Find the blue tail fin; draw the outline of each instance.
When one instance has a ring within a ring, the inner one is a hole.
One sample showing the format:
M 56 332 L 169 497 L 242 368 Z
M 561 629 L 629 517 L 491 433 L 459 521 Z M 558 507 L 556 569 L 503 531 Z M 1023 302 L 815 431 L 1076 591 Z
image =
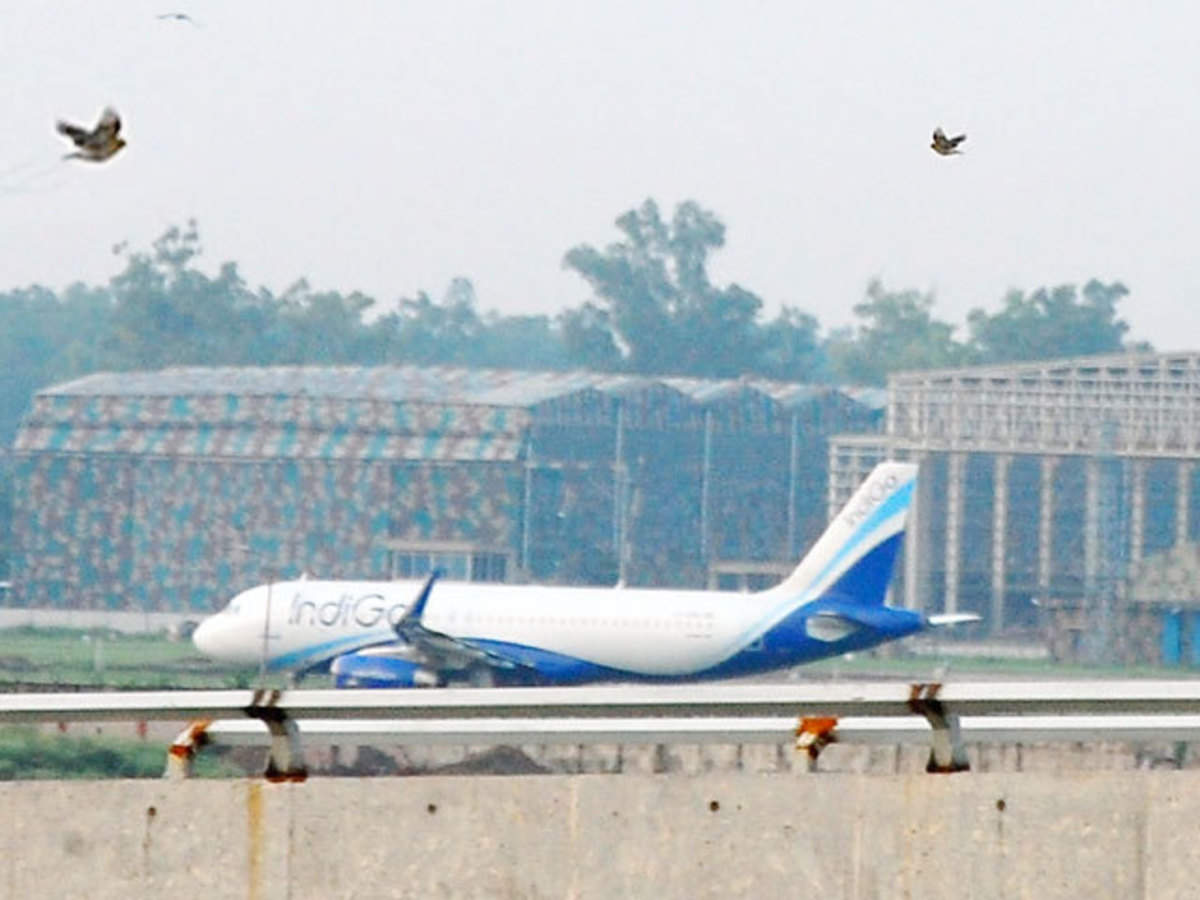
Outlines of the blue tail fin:
M 853 603 L 868 605 L 882 604 L 891 579 L 895 558 L 900 546 L 915 487 L 918 466 L 912 463 L 884 462 L 876 467 L 830 524 L 793 572 L 768 593 L 789 595 L 801 604 L 828 594 Z

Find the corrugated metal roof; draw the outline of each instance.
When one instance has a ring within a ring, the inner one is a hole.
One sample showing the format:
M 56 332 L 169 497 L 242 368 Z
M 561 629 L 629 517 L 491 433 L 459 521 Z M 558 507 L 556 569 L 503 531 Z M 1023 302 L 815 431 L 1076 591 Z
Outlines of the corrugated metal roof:
M 597 378 L 596 374 L 580 371 L 567 372 L 533 372 L 509 373 L 518 376 L 506 382 L 498 382 L 488 389 L 480 391 L 474 401 L 488 405 L 509 406 L 530 406 L 593 388 Z
M 613 396 L 624 397 L 645 393 L 656 388 L 660 390 L 663 388 L 663 380 L 640 375 L 601 373 L 595 373 L 594 377 L 593 386 L 597 389 Z
M 640 376 L 578 371 L 556 372 L 405 366 L 339 367 L 276 366 L 272 367 L 178 367 L 149 372 L 114 372 L 98 373 L 39 391 L 44 396 L 178 397 L 183 396 L 302 396 L 338 399 L 370 399 L 397 402 L 525 407 L 590 388 L 621 396 L 662 386 L 663 380 Z
M 527 427 L 547 416 L 584 417 L 591 425 L 612 422 L 618 399 L 636 427 L 692 427 L 703 410 L 720 410 L 727 428 L 768 427 L 779 411 L 849 396 L 829 387 L 740 379 L 663 378 L 583 371 L 553 372 L 406 366 L 273 367 L 179 367 L 150 372 L 99 373 L 39 391 L 13 445 L 20 454 L 42 451 L 265 458 L 516 459 Z
M 549 372 L 406 365 L 402 366 L 367 366 L 176 367 L 155 371 L 97 373 L 39 391 L 40 396 L 178 397 L 199 396 L 301 396 L 340 399 L 367 399 L 397 402 L 527 407 L 591 388 L 619 397 L 652 391 L 665 385 L 700 404 L 724 401 L 747 389 L 761 393 L 784 406 L 807 402 L 833 389 L 828 386 L 769 381 L 762 379 L 709 379 L 686 377 L 661 377 L 581 371 Z M 839 388 L 843 394 L 871 407 L 886 404 L 886 388 Z
M 840 391 L 854 401 L 874 411 L 880 411 L 887 408 L 888 400 L 888 389 L 880 387 L 841 387 Z
M 662 381 L 685 394 L 698 404 L 705 405 L 727 401 L 736 398 L 744 391 L 748 389 L 761 394 L 765 393 L 742 380 L 715 380 L 686 377 L 666 377 Z
M 786 409 L 792 409 L 798 406 L 804 405 L 828 396 L 836 390 L 827 385 L 819 385 L 755 380 L 751 382 L 756 388 L 772 397 L 778 404 Z
M 357 367 L 274 366 L 266 367 L 177 367 L 150 372 L 97 373 L 39 392 L 47 395 L 136 396 L 194 396 L 217 395 L 254 396 L 302 396 L 342 399 L 376 399 L 385 401 L 477 404 L 486 402 L 478 399 L 500 388 L 511 389 L 532 376 L 535 383 L 540 381 L 544 373 L 536 373 L 445 367 L 391 366 Z

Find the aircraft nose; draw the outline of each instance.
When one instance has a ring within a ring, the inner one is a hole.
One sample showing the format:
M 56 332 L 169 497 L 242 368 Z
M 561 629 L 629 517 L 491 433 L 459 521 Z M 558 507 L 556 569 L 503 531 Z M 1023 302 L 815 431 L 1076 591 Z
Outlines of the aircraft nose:
M 192 639 L 194 646 L 203 654 L 210 657 L 216 656 L 216 635 L 217 627 L 211 616 L 203 620 L 193 632 Z

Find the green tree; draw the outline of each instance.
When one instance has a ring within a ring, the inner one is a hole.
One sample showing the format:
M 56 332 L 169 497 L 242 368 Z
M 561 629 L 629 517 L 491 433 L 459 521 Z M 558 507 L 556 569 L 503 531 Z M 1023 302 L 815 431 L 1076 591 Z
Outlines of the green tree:
M 513 369 L 559 370 L 569 367 L 569 360 L 562 334 L 550 317 L 542 315 L 524 315 L 502 316 L 492 311 L 484 315 L 485 336 L 473 365 Z
M 195 221 L 183 228 L 173 227 L 155 241 L 150 252 L 127 253 L 126 266 L 109 284 L 114 304 L 113 322 L 107 343 L 115 369 L 153 369 L 171 365 L 372 364 L 386 360 L 395 338 L 385 327 L 364 320 L 376 301 L 360 292 L 314 291 L 304 277 L 297 280 L 280 297 L 263 288 L 252 292 L 234 262 L 225 262 L 212 278 L 193 265 L 202 250 Z
M 109 282 L 113 303 L 112 326 L 104 345 L 115 369 L 154 369 L 172 365 L 212 365 L 264 360 L 258 342 L 263 330 L 262 317 L 247 314 L 256 306 L 271 305 L 270 299 L 252 295 L 233 263 L 224 264 L 216 278 L 211 278 L 192 265 L 201 252 L 199 234 L 194 220 L 184 228 L 172 227 L 154 242 L 151 252 L 126 253 L 126 267 Z
M 965 364 L 968 360 L 967 349 L 953 339 L 954 325 L 933 318 L 934 296 L 911 289 L 899 292 L 888 291 L 877 279 L 868 284 L 866 299 L 852 309 L 861 322 L 853 328 L 839 330 L 830 336 L 827 347 L 836 380 L 848 383 L 883 385 L 888 374 L 897 371 L 942 368 Z
M 439 303 L 423 291 L 410 298 L 401 298 L 398 311 L 380 318 L 379 329 L 388 336 L 388 358 L 394 362 L 523 369 L 560 369 L 568 366 L 568 355 L 556 323 L 547 316 L 529 315 L 504 316 L 494 312 L 480 313 L 474 286 L 469 279 L 459 277 L 452 280 Z
M 277 362 L 298 365 L 365 364 L 379 363 L 385 358 L 389 342 L 382 334 L 364 324 L 364 316 L 376 302 L 372 298 L 357 291 L 346 295 L 334 291 L 313 291 L 305 278 L 293 283 L 278 299 L 275 356 Z
M 28 408 L 33 393 L 44 385 L 103 367 L 108 360 L 96 338 L 107 333 L 111 321 L 112 303 L 107 291 L 74 284 L 60 297 L 47 288 L 36 286 L 0 294 L 0 444 L 10 444 L 20 418 Z
M 578 315 L 565 317 L 563 323 L 568 349 L 581 350 L 594 361 L 606 360 L 617 347 L 627 369 L 638 373 L 700 375 L 714 377 L 736 376 L 755 367 L 757 344 L 756 318 L 762 305 L 759 297 L 735 284 L 720 289 L 711 284 L 706 270 L 709 254 L 725 245 L 725 227 L 715 216 L 690 200 L 678 206 L 669 224 L 663 219 L 654 200 L 646 200 L 640 208 L 626 212 L 615 221 L 624 238 L 601 251 L 587 244 L 574 247 L 564 256 L 564 265 L 581 275 L 592 288 L 596 299 Z M 607 327 L 611 338 L 606 342 L 600 332 Z
M 601 371 L 618 371 L 625 361 L 616 341 L 609 311 L 597 304 L 589 301 L 576 308 L 565 311 L 558 316 L 558 325 L 567 358 L 576 365 L 582 368 Z
M 760 346 L 756 371 L 768 377 L 780 380 L 817 383 L 829 381 L 831 376 L 828 354 L 819 336 L 819 325 L 816 318 L 795 308 L 785 306 L 776 318 L 761 329 Z
M 1074 285 L 1066 284 L 1051 288 L 1041 288 L 1028 295 L 1014 289 L 1004 297 L 1002 311 L 990 315 L 982 309 L 974 309 L 968 314 L 969 344 L 977 360 L 987 363 L 1049 359 L 1120 351 L 1126 348 L 1125 338 L 1129 330 L 1128 324 L 1117 317 L 1117 305 L 1129 292 L 1119 281 L 1106 284 L 1094 279 L 1084 285 L 1081 296 Z
M 384 325 L 392 333 L 391 350 L 393 361 L 405 363 L 470 365 L 477 358 L 485 338 L 485 325 L 477 309 L 474 288 L 469 279 L 454 278 L 440 301 L 436 303 L 424 290 L 411 297 L 400 298 L 398 312 L 384 316 Z

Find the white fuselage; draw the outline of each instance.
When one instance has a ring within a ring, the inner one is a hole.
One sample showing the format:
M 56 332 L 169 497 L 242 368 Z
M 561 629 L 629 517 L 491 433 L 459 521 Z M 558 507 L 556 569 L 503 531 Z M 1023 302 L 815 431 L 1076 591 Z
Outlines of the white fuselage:
M 439 581 L 432 591 L 423 618 L 425 627 L 458 639 L 532 647 L 602 666 L 650 675 L 677 675 L 708 668 L 727 658 L 772 623 L 770 593 L 750 594 L 688 590 L 538 586 Z M 417 597 L 423 581 L 315 581 L 297 580 L 252 588 L 235 597 L 223 612 L 205 621 L 195 635 L 197 646 L 213 657 L 240 664 L 260 665 L 265 653 L 268 667 L 292 669 L 315 665 L 346 652 L 389 639 L 393 624 Z

